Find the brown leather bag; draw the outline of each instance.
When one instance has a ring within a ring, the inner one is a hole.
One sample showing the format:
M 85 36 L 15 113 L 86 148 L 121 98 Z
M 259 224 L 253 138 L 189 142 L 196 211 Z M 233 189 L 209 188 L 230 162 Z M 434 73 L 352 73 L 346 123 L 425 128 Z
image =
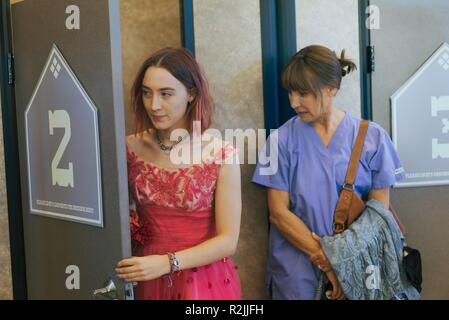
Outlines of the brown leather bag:
M 365 203 L 354 190 L 354 184 L 359 163 L 369 123 L 367 120 L 361 120 L 358 135 L 354 146 L 352 152 L 346 175 L 344 184 L 338 200 L 334 215 L 334 235 L 342 232 L 358 218 L 365 208 Z M 396 212 L 390 204 L 389 209 L 397 223 L 403 235 L 407 235 L 405 229 Z

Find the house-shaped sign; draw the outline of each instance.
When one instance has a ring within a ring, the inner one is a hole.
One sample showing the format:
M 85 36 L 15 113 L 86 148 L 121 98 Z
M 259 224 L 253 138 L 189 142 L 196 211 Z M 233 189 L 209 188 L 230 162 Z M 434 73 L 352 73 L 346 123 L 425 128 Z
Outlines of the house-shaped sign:
M 97 109 L 57 47 L 53 45 L 40 77 L 25 112 L 25 122 L 30 212 L 34 214 L 103 227 L 101 175 Z
M 449 184 L 449 47 L 448 43 L 443 43 L 406 83 L 391 97 L 392 117 L 392 138 L 406 173 L 406 179 L 395 186 L 402 187 L 424 186 Z

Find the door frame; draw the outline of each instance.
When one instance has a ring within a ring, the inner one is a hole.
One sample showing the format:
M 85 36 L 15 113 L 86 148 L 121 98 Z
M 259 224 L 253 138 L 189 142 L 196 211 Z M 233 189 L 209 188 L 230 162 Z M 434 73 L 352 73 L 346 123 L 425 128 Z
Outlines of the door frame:
M 370 59 L 371 55 L 371 49 L 370 30 L 366 27 L 366 22 L 369 17 L 365 10 L 370 4 L 370 0 L 358 0 L 359 18 L 359 37 L 360 75 L 361 103 L 361 118 L 368 120 L 372 120 L 372 85 L 371 74 L 374 67 L 371 63 Z
M 277 129 L 286 121 L 296 114 L 290 106 L 287 92 L 282 89 L 281 78 L 282 70 L 289 60 L 291 56 L 297 52 L 295 0 L 285 0 L 281 1 L 271 0 L 260 0 L 260 14 L 262 57 L 263 96 L 264 106 L 264 124 L 268 135 L 271 129 Z
M 1 26 L 0 37 L 1 41 L 0 46 L 0 71 L 1 97 L 5 167 L 5 172 L 7 196 L 9 231 L 11 265 L 13 298 L 21 300 L 27 299 L 26 268 L 23 227 L 22 206 L 20 179 L 19 152 L 18 147 L 17 120 L 15 98 L 14 71 L 13 64 L 10 1 L 6 0 L 1 2 L 1 11 L 0 22 Z
M 180 13 L 181 25 L 180 23 L 181 29 L 181 46 L 187 49 L 195 56 L 195 48 L 194 25 L 194 15 L 193 0 L 179 0 Z

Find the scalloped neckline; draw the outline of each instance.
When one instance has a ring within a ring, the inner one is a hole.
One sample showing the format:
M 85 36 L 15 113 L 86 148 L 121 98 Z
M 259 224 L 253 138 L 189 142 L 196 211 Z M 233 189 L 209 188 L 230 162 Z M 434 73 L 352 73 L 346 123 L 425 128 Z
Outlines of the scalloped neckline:
M 200 167 L 201 169 L 205 169 L 205 166 L 213 164 L 214 165 L 218 165 L 213 160 L 209 162 L 203 162 L 199 164 L 194 164 L 188 167 L 181 167 L 173 169 L 168 168 L 160 166 L 153 162 L 147 160 L 136 154 L 134 151 L 130 150 L 128 146 L 127 147 L 127 152 L 128 152 L 134 155 L 138 160 L 139 161 L 149 165 L 152 167 L 156 168 L 161 171 L 165 171 L 171 173 L 175 173 L 183 170 L 187 171 L 196 167 Z

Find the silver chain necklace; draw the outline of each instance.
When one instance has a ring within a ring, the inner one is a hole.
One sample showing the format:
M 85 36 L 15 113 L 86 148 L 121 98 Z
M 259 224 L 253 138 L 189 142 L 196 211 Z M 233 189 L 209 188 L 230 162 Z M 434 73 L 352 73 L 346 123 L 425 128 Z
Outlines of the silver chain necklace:
M 156 136 L 157 142 L 161 150 L 165 152 L 163 153 L 170 154 L 171 150 L 184 139 L 187 135 L 186 135 L 183 137 L 179 136 L 177 141 L 171 146 L 167 146 L 163 144 L 160 138 L 159 133 L 160 132 L 156 131 Z

